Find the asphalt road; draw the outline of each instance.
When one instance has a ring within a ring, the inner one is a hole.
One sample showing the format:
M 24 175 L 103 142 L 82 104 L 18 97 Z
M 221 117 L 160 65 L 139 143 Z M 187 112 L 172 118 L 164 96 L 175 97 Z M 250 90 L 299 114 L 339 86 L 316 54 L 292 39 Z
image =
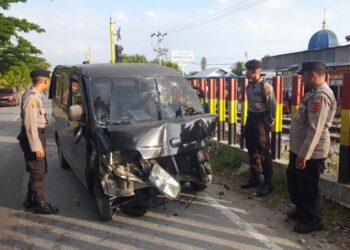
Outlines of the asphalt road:
M 307 246 L 298 244 L 299 236 L 292 233 L 290 227 L 283 222 L 283 215 L 271 211 L 259 205 L 256 201 L 247 199 L 232 191 L 225 190 L 224 195 L 219 195 L 223 188 L 219 185 L 211 185 L 207 190 L 196 195 L 187 187 L 179 201 L 165 201 L 160 197 L 154 198 L 147 213 L 141 217 L 131 217 L 118 211 L 111 222 L 101 222 L 98 218 L 94 200 L 75 176 L 71 170 L 61 170 L 58 164 L 56 146 L 52 137 L 52 131 L 49 123 L 47 149 L 49 170 L 45 180 L 45 192 L 47 200 L 60 209 L 60 213 L 56 215 L 37 215 L 23 209 L 22 205 L 25 195 L 28 176 L 24 168 L 23 156 L 16 139 L 20 127 L 19 110 L 18 106 L 9 108 L 0 108 L 0 249 L 156 249 L 302 249 Z M 50 103 L 46 102 L 48 113 L 50 113 Z

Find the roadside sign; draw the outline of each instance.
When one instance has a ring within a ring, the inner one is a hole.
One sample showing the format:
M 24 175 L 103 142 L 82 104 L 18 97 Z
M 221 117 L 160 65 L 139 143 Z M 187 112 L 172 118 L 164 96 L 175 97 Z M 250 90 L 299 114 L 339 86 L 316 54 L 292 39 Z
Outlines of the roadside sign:
M 194 61 L 194 52 L 192 51 L 171 51 L 171 62 L 180 64 L 184 64 L 184 65 L 188 64 L 192 64 Z

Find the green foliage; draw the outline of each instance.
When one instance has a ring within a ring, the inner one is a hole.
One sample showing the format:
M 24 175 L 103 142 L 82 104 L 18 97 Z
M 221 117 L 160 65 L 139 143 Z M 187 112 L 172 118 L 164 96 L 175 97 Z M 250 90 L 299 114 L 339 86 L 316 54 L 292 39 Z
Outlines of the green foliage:
M 244 70 L 245 69 L 244 64 L 243 62 L 236 62 L 232 67 L 232 73 L 233 73 L 238 76 L 242 75 Z
M 21 36 L 22 33 L 26 33 L 33 31 L 40 33 L 45 31 L 39 25 L 29 22 L 25 19 L 21 19 L 4 15 L 3 13 L 0 13 L 0 85 L 13 86 L 21 87 L 29 84 L 28 77 L 23 75 L 28 73 L 35 68 L 47 68 L 50 66 L 44 58 L 38 57 L 42 52 L 27 40 Z M 27 0 L 0 0 L 0 8 L 7 10 L 12 3 L 25 2 Z
M 214 170 L 218 170 L 229 169 L 238 168 L 241 166 L 242 162 L 242 157 L 240 153 L 232 149 L 227 148 L 222 147 L 224 148 L 219 148 L 212 158 L 212 166 Z
M 123 54 L 123 63 L 147 63 L 147 59 L 144 55 L 134 54 L 136 55 L 131 55 Z
M 198 71 L 190 71 L 190 72 L 185 75 L 188 76 L 192 76 L 200 72 Z
M 181 73 L 181 71 L 180 67 L 177 63 L 173 63 L 169 61 L 162 61 L 162 66 L 168 67 L 173 69 Z
M 24 87 L 30 84 L 31 82 L 30 75 L 29 77 L 30 71 L 28 68 L 25 64 L 19 64 L 21 65 L 11 66 L 7 72 L 7 73 L 2 76 L 2 81 L 0 81 L 0 86 L 12 87 L 16 87 L 18 89 L 22 87 Z
M 173 63 L 170 61 L 162 61 L 162 64 L 160 65 L 171 68 L 181 73 L 182 73 L 182 72 L 179 65 L 177 63 Z M 151 61 L 151 63 L 158 64 L 158 59 L 153 59 L 155 60 Z
M 0 8 L 5 9 L 5 10 L 9 9 L 9 8 L 12 3 L 25 2 L 27 1 L 25 0 L 0 0 Z

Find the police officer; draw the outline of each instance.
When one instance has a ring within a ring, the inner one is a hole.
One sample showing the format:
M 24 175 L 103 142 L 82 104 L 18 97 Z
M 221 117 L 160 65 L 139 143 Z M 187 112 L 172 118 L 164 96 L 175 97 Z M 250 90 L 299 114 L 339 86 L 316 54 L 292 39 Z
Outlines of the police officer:
M 257 60 L 250 60 L 245 64 L 246 68 L 246 77 L 248 78 L 249 82 L 246 89 L 246 93 L 248 101 L 248 114 L 244 134 L 250 159 L 250 177 L 248 183 L 240 185 L 243 189 L 255 187 L 260 185 L 260 174 L 263 173 L 264 177 L 264 183 L 257 191 L 257 195 L 261 197 L 269 194 L 272 190 L 272 185 L 271 181 L 272 175 L 272 161 L 270 151 L 270 131 L 274 121 L 276 106 L 276 100 L 274 95 L 273 88 L 261 75 L 261 62 Z
M 43 183 L 45 174 L 47 171 L 47 164 L 45 147 L 46 147 L 45 129 L 47 124 L 46 114 L 43 102 L 43 96 L 44 92 L 48 91 L 50 83 L 50 72 L 42 69 L 38 69 L 31 72 L 30 76 L 31 76 L 33 84 L 29 89 L 27 89 L 22 98 L 21 111 L 22 124 L 21 131 L 18 137 L 20 145 L 24 154 L 26 165 L 26 171 L 30 174 L 28 186 L 27 196 L 23 204 L 26 209 L 33 208 L 34 213 L 49 214 L 57 213 L 58 209 L 52 206 L 44 200 L 44 194 Z
M 325 64 L 321 61 L 312 61 L 302 63 L 302 67 L 299 72 L 302 76 L 306 92 L 302 99 L 300 107 L 292 120 L 290 134 L 290 150 L 289 163 L 287 171 L 288 188 L 291 200 L 296 209 L 287 213 L 288 218 L 296 221 L 295 232 L 300 233 L 309 233 L 323 229 L 321 217 L 321 201 L 319 193 L 319 182 L 320 174 L 323 170 L 325 166 L 325 160 L 328 155 L 330 148 L 330 135 L 328 130 L 332 123 L 336 110 L 336 100 L 332 91 L 325 81 Z

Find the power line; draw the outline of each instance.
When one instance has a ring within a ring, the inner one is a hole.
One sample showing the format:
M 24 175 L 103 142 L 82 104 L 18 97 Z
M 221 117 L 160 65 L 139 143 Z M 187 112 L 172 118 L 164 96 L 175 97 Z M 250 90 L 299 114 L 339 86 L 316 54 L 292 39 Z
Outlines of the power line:
M 263 3 L 264 2 L 268 0 L 255 0 L 251 2 L 250 1 L 252 0 L 244 0 L 244 1 L 218 12 L 208 16 L 189 23 L 181 26 L 176 27 L 169 31 L 168 34 L 173 33 L 179 32 L 205 24 L 216 20 L 222 18 L 241 12 L 244 10 L 248 9 Z
M 245 0 L 237 4 L 231 6 L 225 9 L 209 15 L 207 16 L 196 20 L 184 25 L 176 27 L 172 30 L 169 31 L 169 33 L 173 32 L 173 30 L 175 30 L 183 28 L 187 26 L 192 25 L 205 20 L 216 16 L 221 14 L 222 13 L 226 12 L 233 8 L 237 7 L 242 4 L 246 2 L 252 1 L 250 0 Z

